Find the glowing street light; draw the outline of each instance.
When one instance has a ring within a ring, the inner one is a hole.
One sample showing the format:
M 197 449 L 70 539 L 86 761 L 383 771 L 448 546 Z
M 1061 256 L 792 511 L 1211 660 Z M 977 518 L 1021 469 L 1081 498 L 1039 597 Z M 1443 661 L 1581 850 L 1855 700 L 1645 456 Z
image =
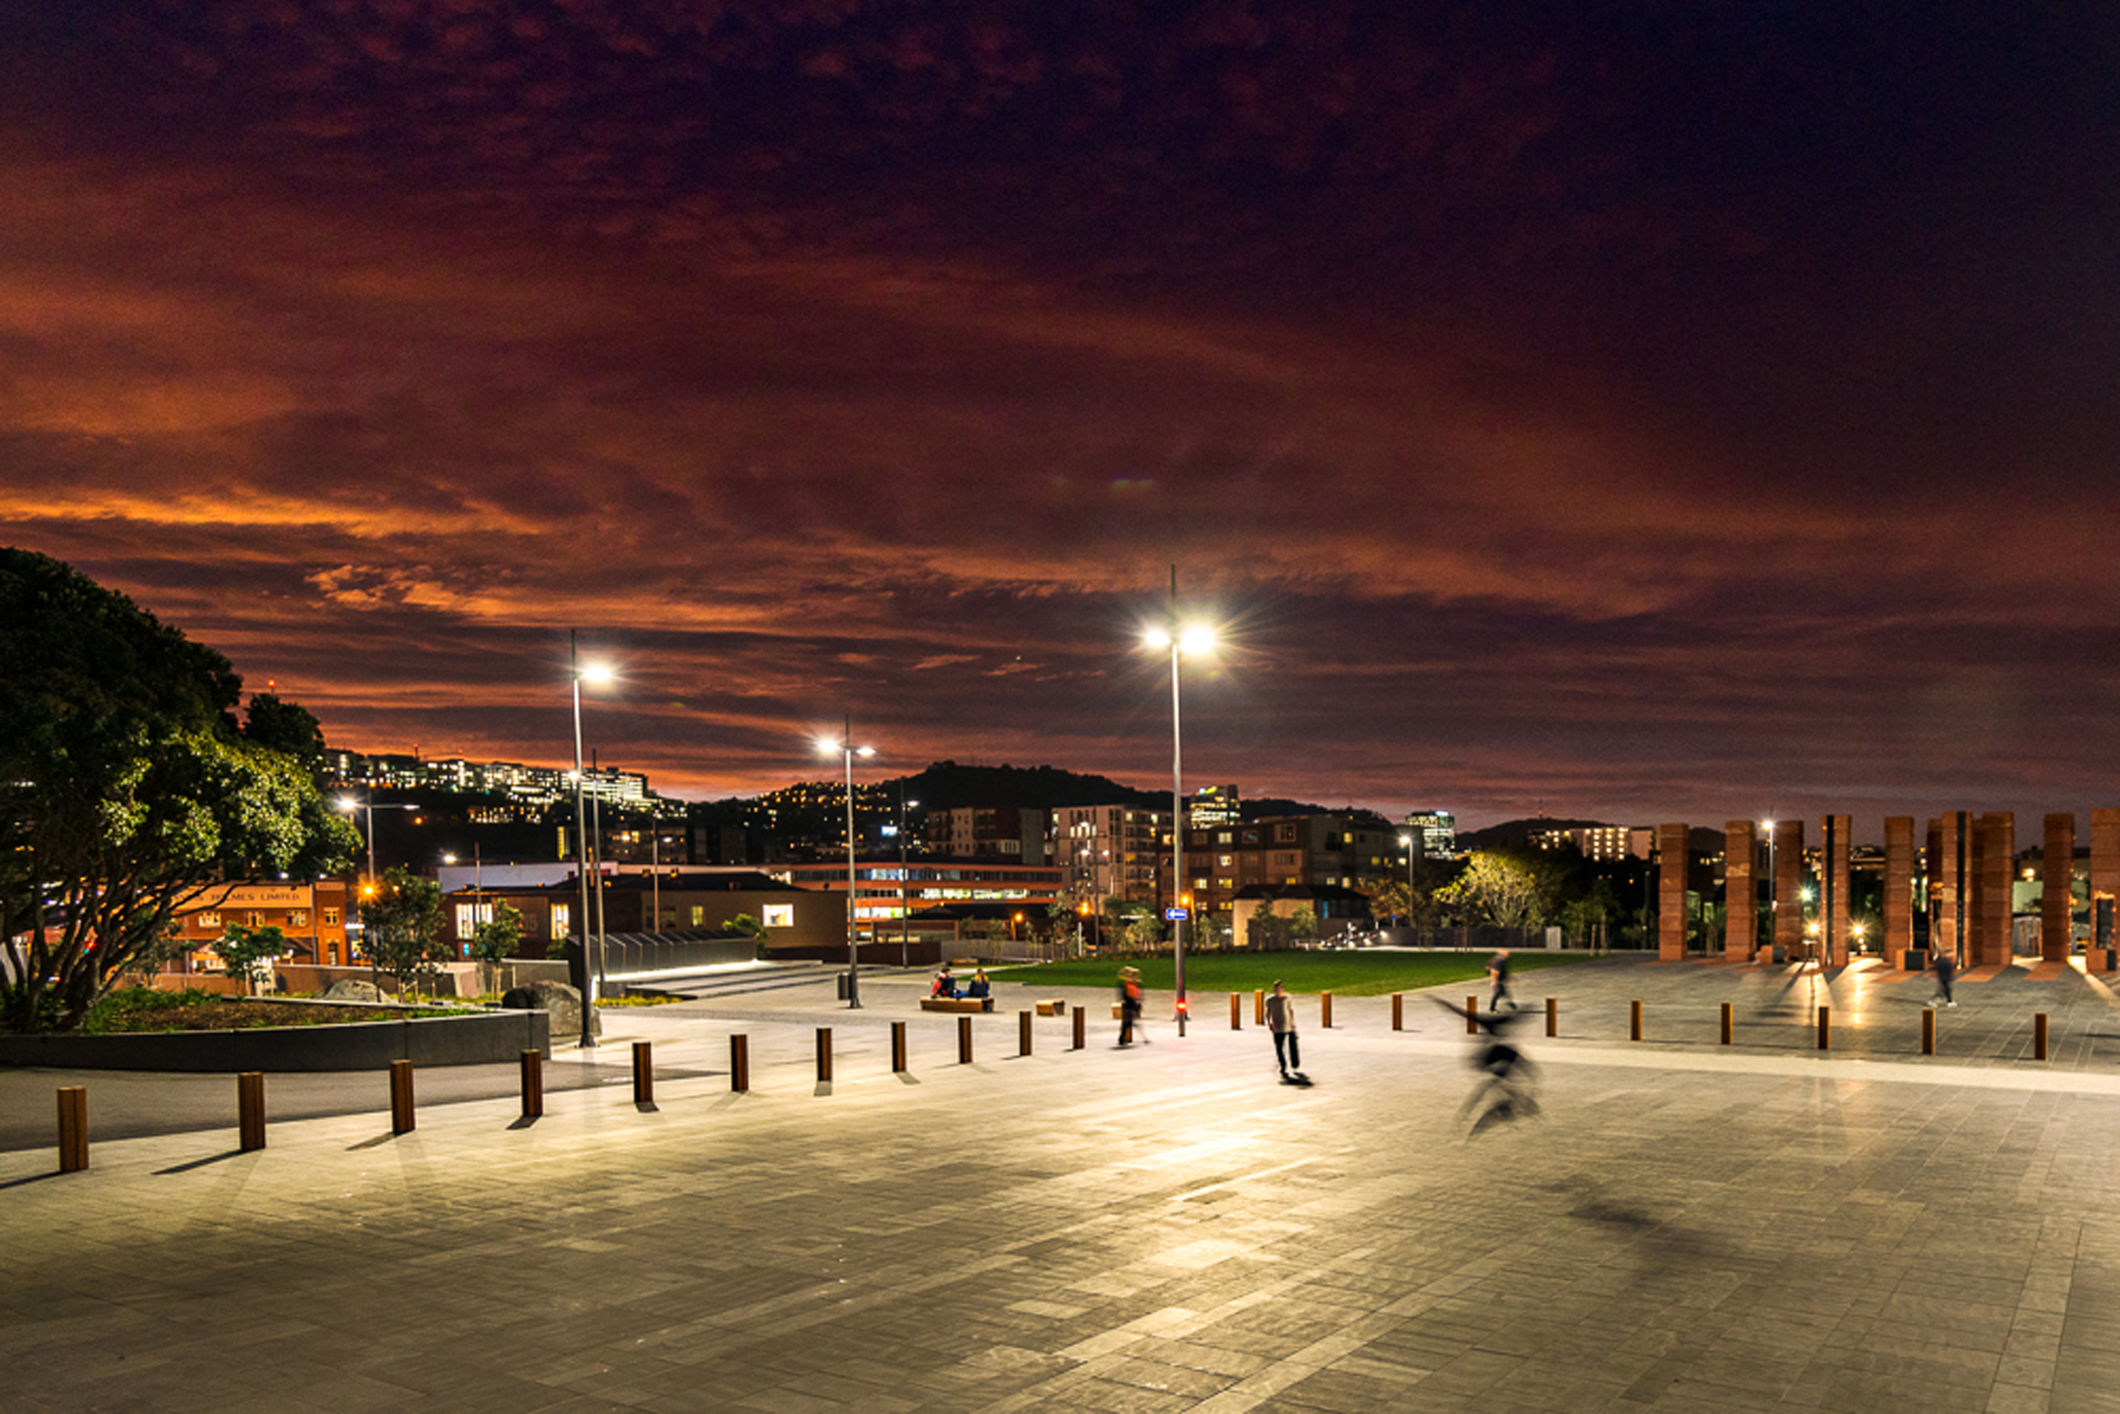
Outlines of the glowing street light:
M 570 629 L 570 674 L 572 693 L 574 744 L 574 781 L 577 824 L 577 870 L 580 898 L 580 953 L 582 960 L 581 1017 L 579 1044 L 584 1049 L 598 1045 L 591 1031 L 594 1014 L 597 966 L 592 965 L 590 950 L 587 816 L 584 801 L 583 745 L 581 687 L 585 681 L 595 685 L 609 684 L 616 676 L 607 662 L 582 663 L 578 657 L 575 631 Z
M 845 776 L 847 879 L 847 906 L 846 915 L 849 958 L 846 989 L 849 1009 L 861 1009 L 858 991 L 858 959 L 856 937 L 855 845 L 852 764 L 856 756 L 867 758 L 875 755 L 875 749 L 869 745 L 855 746 L 851 739 L 851 717 L 849 713 L 845 719 L 842 737 L 836 741 L 828 737 L 820 737 L 816 744 L 821 754 L 842 754 L 844 762 Z
M 1213 630 L 1205 625 L 1179 625 L 1176 621 L 1176 574 L 1173 568 L 1171 591 L 1172 622 L 1165 626 L 1154 626 L 1143 632 L 1144 645 L 1153 651 L 1169 650 L 1170 660 L 1173 741 L 1173 857 L 1172 896 L 1174 904 L 1184 896 L 1184 804 L 1182 786 L 1182 757 L 1180 661 L 1182 655 L 1200 656 L 1212 651 L 1216 642 Z M 1186 918 L 1174 919 L 1174 977 L 1178 1034 L 1185 1035 L 1188 1007 L 1184 965 L 1184 935 Z

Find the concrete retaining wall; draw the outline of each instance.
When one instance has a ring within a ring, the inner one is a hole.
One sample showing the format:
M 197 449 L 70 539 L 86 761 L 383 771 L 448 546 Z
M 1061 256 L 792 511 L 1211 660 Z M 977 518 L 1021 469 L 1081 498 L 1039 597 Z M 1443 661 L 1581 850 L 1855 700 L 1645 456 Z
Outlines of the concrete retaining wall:
M 525 1048 L 550 1052 L 549 1015 L 539 1011 L 497 1011 L 470 1016 L 223 1031 L 98 1035 L 0 1036 L 0 1065 L 85 1069 L 198 1072 L 316 1072 L 385 1069 L 392 1060 L 408 1059 L 423 1067 L 516 1061 Z

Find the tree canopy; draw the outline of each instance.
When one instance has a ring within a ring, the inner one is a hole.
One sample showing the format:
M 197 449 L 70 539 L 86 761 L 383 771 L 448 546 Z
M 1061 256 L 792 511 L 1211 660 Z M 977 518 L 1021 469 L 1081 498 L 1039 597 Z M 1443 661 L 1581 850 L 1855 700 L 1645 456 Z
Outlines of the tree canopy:
M 355 844 L 352 826 L 327 810 L 307 764 L 276 749 L 245 740 L 233 722 L 242 683 L 227 660 L 53 558 L 0 546 L 0 789 L 0 939 L 27 938 L 0 973 L 0 1027 L 18 1031 L 76 1027 L 97 998 L 127 972 L 159 964 L 179 909 L 208 907 L 248 877 L 309 877 L 341 867 Z

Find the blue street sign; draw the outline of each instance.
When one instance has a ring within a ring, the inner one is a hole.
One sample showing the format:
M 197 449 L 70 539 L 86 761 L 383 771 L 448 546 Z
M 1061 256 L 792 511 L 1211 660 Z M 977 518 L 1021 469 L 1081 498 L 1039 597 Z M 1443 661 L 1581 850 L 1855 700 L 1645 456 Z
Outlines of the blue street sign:
M 1165 920 L 1176 921 L 1186 921 L 1189 917 L 1189 910 L 1181 907 L 1165 908 L 1164 913 Z

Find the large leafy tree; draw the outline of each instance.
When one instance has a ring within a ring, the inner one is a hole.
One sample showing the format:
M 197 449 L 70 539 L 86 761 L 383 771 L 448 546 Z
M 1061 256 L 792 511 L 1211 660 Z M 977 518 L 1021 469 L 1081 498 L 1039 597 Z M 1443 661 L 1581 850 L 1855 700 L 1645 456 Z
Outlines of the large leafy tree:
M 1513 928 L 1537 927 L 1555 914 L 1566 878 L 1566 866 L 1553 856 L 1538 851 L 1488 850 L 1471 852 L 1460 878 L 1439 891 L 1439 897 L 1465 911 L 1473 921 Z
M 246 741 L 233 724 L 241 682 L 225 658 L 161 623 L 126 598 L 37 553 L 0 546 L 0 939 L 24 939 L 0 971 L 0 1026 L 10 1030 L 71 1029 L 123 974 L 160 962 L 179 908 L 212 907 L 241 879 L 263 875 L 311 876 L 341 867 L 355 845 L 352 827 L 327 809 L 306 764 L 282 752 Z
M 393 976 L 401 987 L 419 977 L 432 974 L 440 962 L 452 956 L 442 938 L 443 908 L 440 884 L 392 866 L 362 903 L 363 934 L 362 947 L 376 968 Z

